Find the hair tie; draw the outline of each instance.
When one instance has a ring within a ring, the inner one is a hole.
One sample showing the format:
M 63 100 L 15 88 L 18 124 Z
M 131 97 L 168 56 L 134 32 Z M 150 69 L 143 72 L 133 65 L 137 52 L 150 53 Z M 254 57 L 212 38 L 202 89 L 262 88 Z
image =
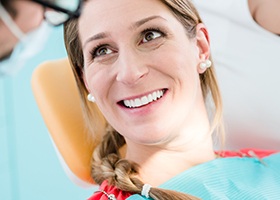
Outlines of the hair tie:
M 144 184 L 142 188 L 141 195 L 147 197 L 145 198 L 149 198 L 149 193 L 152 186 L 148 184 Z

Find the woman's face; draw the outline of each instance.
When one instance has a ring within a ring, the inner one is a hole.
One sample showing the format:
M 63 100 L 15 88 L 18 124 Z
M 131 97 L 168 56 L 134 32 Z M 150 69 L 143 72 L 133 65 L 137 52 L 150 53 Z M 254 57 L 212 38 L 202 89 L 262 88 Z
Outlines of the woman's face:
M 208 44 L 201 30 L 198 38 L 189 39 L 186 34 L 185 29 L 164 4 L 157 0 L 120 0 L 116 1 L 106 0 L 90 0 L 86 4 L 79 22 L 79 32 L 85 61 L 84 72 L 85 81 L 89 91 L 94 96 L 99 107 L 110 124 L 128 140 L 142 144 L 152 144 L 165 142 L 177 136 L 190 128 L 199 117 L 199 112 L 204 109 L 203 99 L 201 94 L 198 69 L 199 63 L 206 58 L 205 47 L 201 44 L 201 40 Z

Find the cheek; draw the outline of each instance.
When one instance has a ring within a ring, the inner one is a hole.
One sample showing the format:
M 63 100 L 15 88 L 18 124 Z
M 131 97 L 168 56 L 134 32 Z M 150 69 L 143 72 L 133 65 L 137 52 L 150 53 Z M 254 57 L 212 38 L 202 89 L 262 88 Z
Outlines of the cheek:
M 88 89 L 89 89 L 92 94 L 95 98 L 96 99 L 96 103 L 103 101 L 106 99 L 107 99 L 111 85 L 111 81 L 110 74 L 109 70 L 105 67 L 97 70 L 94 66 L 90 66 L 86 69 L 85 70 L 85 75 Z
M 199 82 L 199 74 L 197 70 L 198 58 L 196 54 L 197 51 L 194 46 L 177 45 L 173 45 L 165 48 L 158 54 L 154 56 L 154 62 L 161 70 L 164 73 L 172 79 L 175 87 L 174 92 L 178 92 L 181 95 L 187 95 L 189 96 L 183 99 L 189 99 L 190 95 L 196 95 L 196 92 L 200 85 Z M 179 101 L 182 101 L 182 99 L 179 98 Z
M 102 73 L 98 73 L 90 66 L 85 69 L 85 76 L 88 89 L 95 97 L 97 97 L 99 93 L 99 91 L 102 86 L 102 84 L 103 82 L 98 81 L 101 79 L 102 75 Z
M 3 35 L 1 32 L 0 37 L 0 52 L 7 53 L 13 50 L 13 49 L 16 45 L 18 41 L 18 39 L 14 36 L 12 35 L 14 34 L 6 33 L 8 34 L 3 33 Z
M 187 48 L 186 46 L 180 45 L 166 45 L 157 51 L 152 54 L 151 53 L 150 59 L 154 65 L 159 67 L 164 71 L 172 76 L 173 75 L 180 76 L 184 76 L 187 74 L 185 73 L 193 75 L 197 74 L 197 70 L 196 68 L 197 64 L 197 60 L 194 55 L 194 50 L 191 48 Z

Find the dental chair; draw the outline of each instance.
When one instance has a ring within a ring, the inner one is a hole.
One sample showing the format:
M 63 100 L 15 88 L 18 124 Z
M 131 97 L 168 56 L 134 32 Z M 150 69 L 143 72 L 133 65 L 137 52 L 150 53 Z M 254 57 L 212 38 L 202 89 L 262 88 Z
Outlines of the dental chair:
M 84 187 L 95 187 L 92 179 L 90 175 L 90 162 L 94 145 L 93 141 L 89 139 L 86 127 L 83 120 L 82 110 L 80 104 L 80 99 L 72 71 L 68 59 L 66 58 L 60 60 L 52 61 L 48 61 L 38 66 L 33 73 L 31 83 L 33 92 L 40 111 L 46 124 L 53 142 L 59 158 L 64 169 L 71 180 L 79 186 Z

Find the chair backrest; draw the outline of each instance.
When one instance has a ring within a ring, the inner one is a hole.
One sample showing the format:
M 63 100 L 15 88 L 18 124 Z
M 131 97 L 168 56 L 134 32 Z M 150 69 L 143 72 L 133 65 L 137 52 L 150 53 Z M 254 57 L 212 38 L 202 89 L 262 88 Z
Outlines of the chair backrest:
M 53 61 L 48 61 L 38 66 L 35 70 L 32 76 L 32 82 L 31 82 L 34 95 L 40 111 L 51 136 L 61 156 L 71 171 L 80 179 L 88 183 L 94 183 L 90 175 L 90 165 L 93 148 L 93 141 L 88 140 L 88 135 L 83 119 L 82 111 L 77 87 L 75 81 L 68 59 L 66 57 L 65 59 Z

